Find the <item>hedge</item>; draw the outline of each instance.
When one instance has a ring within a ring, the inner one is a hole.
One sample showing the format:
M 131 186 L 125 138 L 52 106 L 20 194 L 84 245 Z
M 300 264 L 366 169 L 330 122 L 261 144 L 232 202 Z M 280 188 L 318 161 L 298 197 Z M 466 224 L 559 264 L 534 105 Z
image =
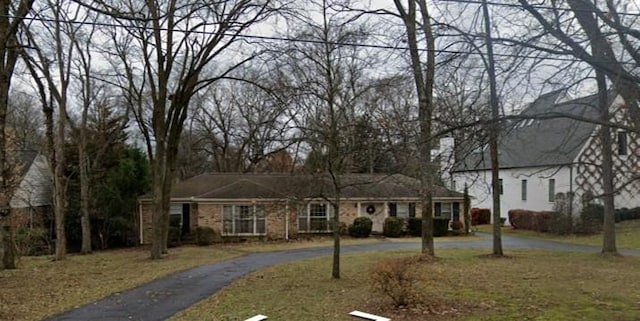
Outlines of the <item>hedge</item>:
M 411 217 L 413 218 L 408 218 L 407 225 L 407 234 L 411 236 L 417 237 L 421 237 L 422 235 L 422 218 L 421 218 Z
M 446 236 L 448 232 L 449 223 L 449 219 L 434 219 L 434 225 L 433 236 L 436 237 L 442 236 Z
M 533 211 L 521 209 L 514 209 L 508 211 L 508 215 L 511 226 L 515 229 L 519 229 L 530 230 L 541 232 L 547 232 L 554 220 L 555 212 L 547 211 Z
M 477 225 L 490 224 L 491 220 L 491 213 L 490 209 L 484 208 L 471 208 L 470 213 L 471 213 L 472 225 Z
M 615 221 L 618 222 L 630 220 L 639 220 L 640 218 L 640 207 L 636 207 L 631 209 L 625 208 L 617 209 L 615 212 Z

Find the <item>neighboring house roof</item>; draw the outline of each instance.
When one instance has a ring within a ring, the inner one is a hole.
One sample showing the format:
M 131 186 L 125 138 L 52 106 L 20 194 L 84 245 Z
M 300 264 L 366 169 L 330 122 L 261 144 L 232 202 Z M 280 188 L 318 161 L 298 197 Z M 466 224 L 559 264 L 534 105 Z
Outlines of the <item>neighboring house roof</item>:
M 210 200 L 221 199 L 225 200 L 242 199 L 261 199 L 314 198 L 331 197 L 332 181 L 326 176 L 322 177 L 310 175 L 274 173 L 249 173 L 207 173 L 176 183 L 171 192 L 172 199 L 203 199 Z M 389 199 L 418 198 L 418 181 L 410 177 L 398 174 L 345 174 L 340 176 L 342 189 L 341 197 L 349 199 Z M 433 197 L 457 197 L 461 198 L 463 194 L 451 191 L 441 186 L 437 186 Z M 150 199 L 151 195 L 144 195 L 139 199 L 144 200 Z
M 24 150 L 16 155 L 18 166 L 16 166 L 16 177 L 18 178 L 19 184 L 14 193 L 10 203 L 11 208 L 23 208 L 43 206 L 51 204 L 52 187 L 52 176 L 48 158 L 36 151 L 30 150 Z
M 592 122 L 578 120 L 583 119 L 596 121 L 599 116 L 597 95 L 593 95 L 563 102 L 557 102 L 564 95 L 563 91 L 556 91 L 541 96 L 531 104 L 520 114 L 524 119 L 511 123 L 506 130 L 500 133 L 499 144 L 499 168 L 542 167 L 564 165 L 573 163 L 582 149 L 594 132 L 596 124 Z M 489 147 L 467 153 L 454 168 L 454 172 L 480 170 L 489 170 L 491 166 Z M 610 107 L 616 95 L 612 93 L 608 96 Z

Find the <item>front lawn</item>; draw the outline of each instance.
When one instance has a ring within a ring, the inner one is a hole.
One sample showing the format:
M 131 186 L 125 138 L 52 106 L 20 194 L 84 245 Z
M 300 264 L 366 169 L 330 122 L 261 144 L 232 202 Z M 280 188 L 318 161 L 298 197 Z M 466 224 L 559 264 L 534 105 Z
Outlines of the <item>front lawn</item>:
M 561 242 L 586 245 L 601 246 L 603 241 L 601 233 L 590 235 L 576 235 L 562 236 L 525 230 L 514 229 L 509 226 L 502 227 L 502 232 L 508 235 L 541 238 Z M 640 220 L 633 220 L 616 223 L 616 244 L 619 249 L 640 249 Z M 492 233 L 492 227 L 488 225 L 477 226 L 478 231 Z
M 0 320 L 40 320 L 78 306 L 92 302 L 111 294 L 126 290 L 172 273 L 194 267 L 217 262 L 253 252 L 295 249 L 331 245 L 330 239 L 323 238 L 304 241 L 282 242 L 261 242 L 238 244 L 219 244 L 208 247 L 187 246 L 169 249 L 170 254 L 167 258 L 156 261 L 150 261 L 148 248 L 141 247 L 100 252 L 90 255 L 69 255 L 65 261 L 54 262 L 47 256 L 21 258 L 20 269 L 0 271 Z M 344 238 L 343 245 L 350 245 L 372 243 L 384 241 L 376 238 L 358 239 Z
M 369 271 L 379 260 L 418 254 L 416 251 L 377 252 L 344 256 L 342 262 L 342 280 L 330 280 L 331 259 L 326 257 L 276 266 L 252 274 L 237 281 L 217 294 L 176 315 L 172 320 L 244 320 L 256 314 L 263 314 L 274 320 L 341 320 L 350 321 L 355 319 L 347 315 L 350 311 L 359 310 L 388 317 L 395 321 L 439 320 L 637 320 L 640 316 L 640 292 L 632 284 L 640 278 L 640 257 L 604 257 L 583 253 L 558 253 L 543 251 L 513 251 L 510 258 L 494 258 L 482 256 L 487 250 L 437 250 L 440 258 L 432 262 L 422 262 L 417 267 L 421 279 L 417 284 L 418 304 L 400 309 L 393 308 L 387 298 L 372 291 L 369 285 Z

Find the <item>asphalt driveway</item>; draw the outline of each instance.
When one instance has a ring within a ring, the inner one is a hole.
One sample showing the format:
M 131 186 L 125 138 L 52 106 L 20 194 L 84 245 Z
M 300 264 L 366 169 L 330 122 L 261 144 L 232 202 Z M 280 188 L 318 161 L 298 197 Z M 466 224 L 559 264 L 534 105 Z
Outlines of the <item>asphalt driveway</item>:
M 238 278 L 255 271 L 273 265 L 299 260 L 331 255 L 332 247 L 306 249 L 252 254 L 226 261 L 182 271 L 121 293 L 117 293 L 100 300 L 66 312 L 48 319 L 52 321 L 73 320 L 165 320 L 180 311 L 212 295 Z M 503 245 L 505 249 L 539 249 L 559 251 L 577 251 L 599 253 L 600 247 L 567 244 L 535 239 L 503 236 Z M 346 254 L 359 252 L 404 249 L 420 249 L 420 243 L 389 242 L 362 245 L 342 246 L 342 253 Z M 436 243 L 436 248 L 492 248 L 491 236 L 480 234 L 483 238 L 477 241 L 457 241 Z M 627 255 L 640 255 L 640 250 L 622 250 L 621 253 Z

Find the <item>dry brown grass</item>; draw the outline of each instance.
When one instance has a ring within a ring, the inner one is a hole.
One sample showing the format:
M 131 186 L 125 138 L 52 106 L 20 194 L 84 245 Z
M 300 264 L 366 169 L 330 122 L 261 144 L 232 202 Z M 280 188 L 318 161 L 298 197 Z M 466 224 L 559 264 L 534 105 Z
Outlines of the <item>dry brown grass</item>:
M 19 269 L 0 271 L 0 320 L 39 320 L 94 301 L 112 294 L 129 289 L 175 272 L 202 265 L 211 263 L 254 252 L 274 251 L 326 246 L 333 244 L 330 238 L 317 237 L 304 240 L 285 242 L 253 242 L 237 244 L 219 244 L 209 247 L 186 246 L 170 249 L 170 255 L 159 261 L 150 261 L 148 249 L 143 247 L 100 252 L 90 255 L 69 255 L 65 261 L 54 262 L 47 256 L 22 258 Z M 384 242 L 382 238 L 352 239 L 347 237 L 343 239 L 343 245 L 351 245 Z
M 243 320 L 257 314 L 263 314 L 274 320 L 301 320 L 310 321 L 323 320 L 352 321 L 347 313 L 356 309 L 388 317 L 395 321 L 498 320 L 640 320 L 640 293 L 633 284 L 640 278 L 640 257 L 604 257 L 583 253 L 559 253 L 544 251 L 522 251 L 510 252 L 510 259 L 489 258 L 483 255 L 485 250 L 438 250 L 439 259 L 417 264 L 417 271 L 421 277 L 415 289 L 418 296 L 412 305 L 396 309 L 390 299 L 372 292 L 367 273 L 378 261 L 415 255 L 413 251 L 379 252 L 345 256 L 342 261 L 342 280 L 330 279 L 331 261 L 329 257 L 308 260 L 272 267 L 252 274 L 239 280 L 217 294 L 176 315 L 172 320 Z
M 150 260 L 148 250 L 143 248 L 109 251 L 88 255 L 71 255 L 64 261 L 52 262 L 48 256 L 22 258 L 20 268 L 16 270 L 7 270 L 0 272 L 0 320 L 38 320 L 93 301 L 117 292 L 122 291 L 181 270 L 238 256 L 241 252 L 226 248 L 202 247 L 183 247 L 170 250 L 170 255 L 164 259 L 156 261 Z

